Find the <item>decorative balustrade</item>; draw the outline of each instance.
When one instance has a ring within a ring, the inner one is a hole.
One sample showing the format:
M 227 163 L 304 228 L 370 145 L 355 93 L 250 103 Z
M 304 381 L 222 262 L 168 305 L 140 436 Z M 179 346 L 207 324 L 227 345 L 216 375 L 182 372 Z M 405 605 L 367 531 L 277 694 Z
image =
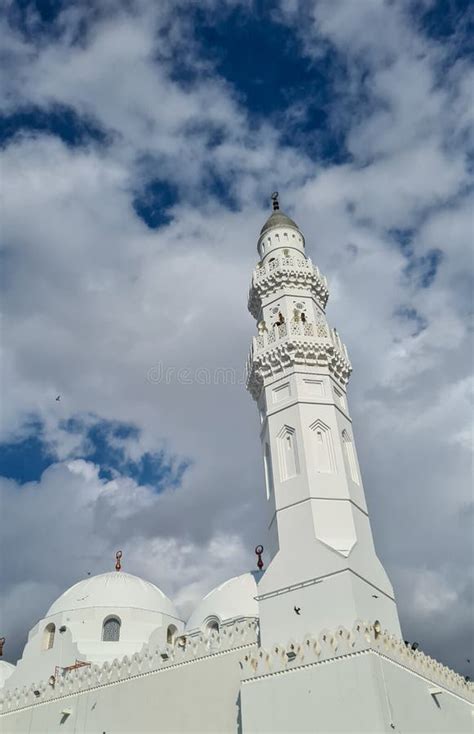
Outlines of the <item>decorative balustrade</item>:
M 318 278 L 324 278 L 322 277 L 318 268 L 313 266 L 311 260 L 300 257 L 295 257 L 289 256 L 287 257 L 279 257 L 266 262 L 258 267 L 255 272 L 255 278 L 257 281 L 262 279 L 269 274 L 280 270 L 295 269 L 312 271 L 313 269 Z
M 324 340 L 326 343 L 331 344 L 341 352 L 347 359 L 347 351 L 336 330 L 330 330 L 324 322 L 315 324 L 307 322 L 297 321 L 292 320 L 288 323 L 278 324 L 260 331 L 259 335 L 253 339 L 253 349 L 254 353 L 260 352 L 268 347 L 272 347 L 279 341 L 284 339 L 290 341 L 294 337 L 298 339 L 309 339 L 317 341 Z
M 312 264 L 311 260 L 302 257 L 282 256 L 266 262 L 258 267 L 254 272 L 250 289 L 248 305 L 251 313 L 254 317 L 258 318 L 262 297 L 275 292 L 285 284 L 299 289 L 310 288 L 320 305 L 324 308 L 328 299 L 328 289 L 326 277 L 321 274 L 318 268 Z
M 265 380 L 282 373 L 292 365 L 318 365 L 328 369 L 342 385 L 347 385 L 352 369 L 347 350 L 336 330 L 329 328 L 325 322 L 312 323 L 293 320 L 282 324 L 276 324 L 269 329 L 263 328 L 253 340 L 246 367 L 247 387 L 254 398 L 258 400 Z
M 322 341 L 327 345 L 331 345 L 339 351 L 349 363 L 349 357 L 347 348 L 341 339 L 336 329 L 331 329 L 323 322 L 314 323 L 290 321 L 288 326 L 287 323 L 276 325 L 268 330 L 262 331 L 253 341 L 253 353 L 256 354 L 271 346 L 275 345 L 278 340 L 294 337 L 313 340 L 317 342 Z

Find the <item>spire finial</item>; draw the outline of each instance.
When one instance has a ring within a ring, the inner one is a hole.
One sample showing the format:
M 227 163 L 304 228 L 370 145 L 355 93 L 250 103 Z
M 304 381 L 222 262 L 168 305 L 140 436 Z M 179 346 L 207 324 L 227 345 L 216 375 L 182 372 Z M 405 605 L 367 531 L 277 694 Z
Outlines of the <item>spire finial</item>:
M 0 640 L 0 657 L 3 656 L 3 648 L 6 641 L 6 639 L 5 637 L 1 637 Z
M 121 561 L 122 555 L 123 555 L 121 550 L 120 550 L 115 553 L 116 560 L 115 569 L 116 571 L 120 571 L 121 569 Z
M 278 191 L 276 191 L 272 193 L 271 197 L 272 201 L 272 205 L 273 211 L 278 211 L 280 207 L 279 204 L 279 195 Z
M 262 554 L 264 549 L 262 545 L 258 545 L 255 549 L 255 552 L 258 557 L 257 566 L 260 571 L 262 570 L 264 563 L 262 559 Z

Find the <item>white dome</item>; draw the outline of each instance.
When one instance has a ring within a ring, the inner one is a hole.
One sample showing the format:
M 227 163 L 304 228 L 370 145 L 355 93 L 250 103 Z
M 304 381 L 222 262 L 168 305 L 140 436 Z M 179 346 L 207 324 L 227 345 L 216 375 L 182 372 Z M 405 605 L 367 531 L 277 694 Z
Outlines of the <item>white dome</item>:
M 96 607 L 131 608 L 159 612 L 174 617 L 178 617 L 177 611 L 169 598 L 155 585 L 136 576 L 120 571 L 114 571 L 87 578 L 77 583 L 64 592 L 52 605 L 47 612 L 46 617 L 56 614 L 81 609 Z
M 258 619 L 259 613 L 258 603 L 255 598 L 257 594 L 257 585 L 254 573 L 250 572 L 232 578 L 207 594 L 198 605 L 189 619 L 186 626 L 187 631 L 201 628 L 208 619 L 217 617 L 222 622 L 249 617 Z
M 0 661 L 0 688 L 2 688 L 7 680 L 15 670 L 15 666 L 7 661 Z

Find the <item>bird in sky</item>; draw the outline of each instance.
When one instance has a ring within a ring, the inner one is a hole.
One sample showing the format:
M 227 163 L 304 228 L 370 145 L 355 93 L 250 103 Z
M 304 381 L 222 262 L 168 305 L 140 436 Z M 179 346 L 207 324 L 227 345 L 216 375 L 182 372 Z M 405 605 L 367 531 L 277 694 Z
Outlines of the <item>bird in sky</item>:
M 378 595 L 373 594 L 372 597 L 375 598 L 379 598 Z
M 300 615 L 300 607 L 298 607 L 294 606 L 294 610 L 297 615 Z
M 56 398 L 56 401 L 60 401 L 61 400 L 61 396 L 59 394 Z

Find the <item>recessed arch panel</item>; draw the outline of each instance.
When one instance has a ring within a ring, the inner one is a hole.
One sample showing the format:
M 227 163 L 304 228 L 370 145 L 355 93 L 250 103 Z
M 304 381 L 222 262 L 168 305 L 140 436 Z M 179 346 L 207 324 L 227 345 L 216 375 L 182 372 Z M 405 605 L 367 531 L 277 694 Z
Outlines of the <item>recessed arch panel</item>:
M 353 441 L 350 435 L 345 428 L 342 432 L 343 445 L 346 457 L 349 468 L 350 475 L 352 479 L 356 484 L 360 484 L 360 479 L 358 470 L 356 457 L 354 445 Z
M 299 474 L 300 470 L 296 434 L 295 428 L 284 424 L 277 436 L 278 453 L 279 461 L 280 475 L 281 481 L 285 481 Z
M 313 449 L 317 473 L 334 473 L 336 470 L 336 466 L 333 442 L 330 427 L 319 419 L 309 426 L 313 433 Z

